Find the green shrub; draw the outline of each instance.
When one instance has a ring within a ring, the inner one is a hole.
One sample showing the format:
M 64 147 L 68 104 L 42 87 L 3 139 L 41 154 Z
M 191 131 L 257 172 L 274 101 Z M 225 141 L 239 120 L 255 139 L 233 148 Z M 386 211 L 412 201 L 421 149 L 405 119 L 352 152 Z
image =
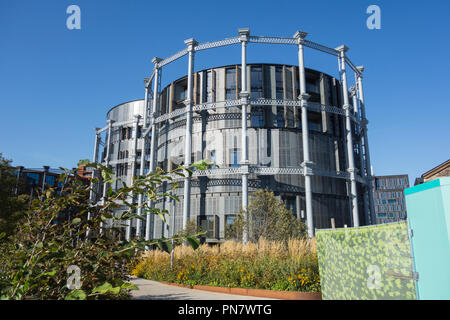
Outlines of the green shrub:
M 67 171 L 59 179 L 66 184 L 60 195 L 52 188 L 46 189 L 45 194 L 32 202 L 31 208 L 26 214 L 24 220 L 15 232 L 8 237 L 4 232 L 0 236 L 0 299 L 122 299 L 130 297 L 129 291 L 137 288 L 128 282 L 131 268 L 137 263 L 137 258 L 148 246 L 156 245 L 165 250 L 170 250 L 170 239 L 153 241 L 135 240 L 127 242 L 120 239 L 120 227 L 124 226 L 126 221 L 132 218 L 145 219 L 133 214 L 138 206 L 127 202 L 130 193 L 146 195 L 148 199 L 155 200 L 167 196 L 175 198 L 170 193 L 158 194 L 155 189 L 165 181 L 173 179 L 159 170 L 144 177 L 137 177 L 132 186 L 125 186 L 116 191 L 109 188 L 103 201 L 94 204 L 89 201 L 90 186 L 83 185 L 75 173 Z M 81 272 L 81 287 L 74 289 L 67 284 L 68 276 L 68 266 L 77 266 Z M 115 179 L 111 170 L 99 164 L 82 161 L 89 166 L 99 169 L 103 182 L 112 183 Z M 163 218 L 167 212 L 148 207 L 146 202 L 142 205 L 144 217 L 148 211 Z M 173 240 L 188 240 L 194 248 L 198 246 L 198 241 L 192 236 L 184 235 Z M 129 209 L 118 217 L 114 215 L 114 208 L 118 207 L 120 203 L 125 204 Z M 107 220 L 112 221 L 114 227 L 101 227 Z M 71 213 L 71 219 L 61 219 L 67 211 Z M 179 175 L 184 168 L 179 167 L 173 172 Z M 204 161 L 193 165 L 203 169 Z M 90 219 L 85 218 L 89 212 Z

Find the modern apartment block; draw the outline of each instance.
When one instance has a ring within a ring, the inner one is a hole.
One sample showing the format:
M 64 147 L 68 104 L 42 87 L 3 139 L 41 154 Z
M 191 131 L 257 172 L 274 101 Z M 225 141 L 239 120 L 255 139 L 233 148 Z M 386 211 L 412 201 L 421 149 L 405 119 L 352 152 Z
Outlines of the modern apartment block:
M 400 221 L 406 219 L 407 215 L 404 191 L 404 189 L 409 188 L 409 182 L 408 175 L 391 175 L 387 176 L 375 176 L 373 181 L 374 193 L 374 203 L 376 215 L 376 224 Z
M 125 234 L 127 238 L 145 235 L 149 239 L 169 236 L 183 228 L 192 219 L 208 230 L 208 241 L 222 240 L 226 226 L 241 207 L 247 208 L 250 194 L 258 189 L 268 188 L 292 210 L 294 215 L 306 222 L 310 237 L 316 228 L 330 228 L 332 217 L 337 227 L 373 224 L 375 215 L 372 199 L 370 164 L 362 80 L 364 67 L 355 67 L 346 54 L 348 47 L 342 46 L 332 49 L 305 39 L 307 34 L 299 31 L 291 38 L 251 36 L 248 29 L 240 29 L 237 37 L 199 44 L 193 38 L 185 41 L 187 48 L 165 59 L 153 58 L 154 71 L 145 82 L 145 99 L 122 103 L 112 108 L 107 115 L 107 126 L 96 129 L 94 159 L 113 169 L 118 176 L 129 185 L 136 174 L 143 175 L 159 167 L 167 171 L 180 165 L 187 166 L 200 159 L 210 159 L 215 165 L 206 170 L 194 172 L 192 177 L 177 177 L 179 203 L 167 198 L 154 203 L 155 207 L 168 210 L 171 214 L 166 224 L 149 214 L 145 222 L 131 220 Z M 267 63 L 246 63 L 247 45 L 252 50 L 259 50 L 263 44 L 292 45 L 291 54 L 299 59 L 298 65 Z M 212 67 L 204 70 L 194 70 L 194 56 L 198 51 L 238 44 L 238 64 Z M 330 55 L 339 65 L 339 77 L 335 78 L 321 71 L 305 68 L 303 51 L 306 47 Z M 165 66 L 187 55 L 186 76 L 169 80 L 167 85 L 161 87 L 161 73 Z M 107 186 L 99 184 L 98 194 L 104 194 Z M 147 200 L 141 197 L 133 199 L 138 205 Z M 170 189 L 169 185 L 163 184 L 161 191 Z M 120 188 L 120 182 L 116 181 L 112 187 Z
M 20 187 L 16 187 L 15 192 L 17 194 L 26 194 L 33 198 L 43 193 L 46 188 L 54 188 L 59 195 L 64 183 L 60 180 L 61 175 L 66 172 L 58 168 L 51 168 L 48 166 L 44 166 L 41 168 L 26 168 L 22 166 L 13 167 L 17 179 L 17 183 Z M 84 183 L 88 184 L 91 177 L 86 175 L 78 175 Z

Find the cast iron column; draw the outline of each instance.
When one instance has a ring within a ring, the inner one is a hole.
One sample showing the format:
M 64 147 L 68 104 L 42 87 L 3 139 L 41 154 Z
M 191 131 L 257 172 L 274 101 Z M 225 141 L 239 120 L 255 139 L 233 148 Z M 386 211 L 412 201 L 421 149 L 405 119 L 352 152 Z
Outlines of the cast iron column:
M 357 68 L 360 73 L 357 75 L 357 79 L 358 83 L 357 86 L 359 94 L 361 114 L 361 127 L 363 131 L 364 143 L 364 150 L 369 187 L 368 190 L 369 206 L 371 213 L 371 224 L 376 224 L 376 217 L 374 205 L 373 194 L 373 178 L 372 174 L 369 147 L 368 137 L 367 133 L 368 129 L 367 127 L 368 121 L 366 118 L 365 109 L 365 105 L 363 89 L 362 78 L 363 78 L 362 74 L 364 70 L 364 66 L 358 66 Z
M 301 102 L 301 110 L 302 132 L 303 154 L 304 162 L 303 160 L 302 166 L 304 171 L 305 185 L 306 218 L 307 221 L 308 235 L 311 239 L 314 235 L 314 227 L 312 203 L 311 176 L 313 175 L 312 168 L 313 163 L 310 159 L 309 142 L 309 134 L 307 112 L 308 102 L 309 96 L 306 92 L 306 86 L 304 62 L 303 47 L 303 42 L 308 33 L 305 32 L 297 31 L 293 37 L 297 40 L 298 48 L 299 70 L 300 93 L 299 98 Z
M 132 185 L 134 181 L 134 179 L 136 168 L 137 156 L 136 158 L 137 153 L 138 131 L 140 115 L 136 114 L 134 115 L 135 119 L 134 129 L 133 152 L 133 160 L 131 170 L 131 175 L 130 184 L 128 185 Z M 133 219 L 128 219 L 127 221 L 126 236 L 126 240 L 128 241 L 130 240 L 132 223 Z M 134 198 L 134 193 L 130 191 L 130 198 L 129 202 L 133 204 Z
M 106 145 L 105 166 L 108 167 L 109 165 L 110 149 L 111 139 L 112 129 L 112 125 L 114 121 L 110 119 L 107 120 L 108 128 Z M 105 204 L 105 200 L 107 188 L 107 183 L 103 183 L 102 202 L 103 206 Z M 101 229 L 100 230 L 101 233 L 103 231 L 102 226 L 103 228 L 103 222 L 101 222 L 100 225 Z M 112 224 L 112 219 L 110 219 L 110 220 Z
M 368 191 L 369 185 L 363 186 L 364 190 L 363 198 L 364 200 L 363 204 L 364 206 L 364 210 L 366 225 L 369 225 L 371 220 L 370 215 L 368 195 Z M 359 126 L 360 137 L 358 141 L 357 141 L 360 158 L 361 177 L 366 179 L 365 172 L 366 172 L 365 167 L 365 163 L 363 155 L 362 143 L 361 134 L 361 126 Z M 358 110 L 358 106 L 357 89 L 355 86 L 351 86 L 350 89 L 353 101 L 354 114 L 355 118 L 359 119 Z
M 158 85 L 160 74 L 160 68 L 158 64 L 162 59 L 155 57 L 152 61 L 155 65 L 154 88 L 153 93 L 153 97 L 151 115 L 151 126 L 152 130 L 150 152 L 150 164 L 149 169 L 150 173 L 153 173 L 155 169 L 155 165 L 156 145 L 156 138 L 157 138 L 155 118 L 156 114 L 157 103 L 158 97 Z M 153 216 L 151 212 L 147 212 L 146 219 L 146 229 L 145 240 L 150 240 L 151 238 L 150 224 L 152 216 Z M 154 207 L 154 202 L 150 200 L 150 207 Z
M 148 89 L 150 85 L 150 80 L 144 80 L 145 86 L 144 112 L 144 121 L 142 129 L 142 146 L 141 151 L 140 166 L 139 175 L 142 176 L 144 175 L 145 159 L 145 155 L 147 136 L 148 131 L 147 126 L 148 102 Z M 142 208 L 141 208 L 143 200 L 143 196 L 140 192 L 138 195 L 138 203 L 137 216 L 141 216 L 142 212 Z M 136 219 L 136 238 L 141 238 L 141 227 L 142 223 L 140 219 Z
M 349 102 L 347 80 L 346 73 L 345 52 L 349 49 L 343 45 L 335 49 L 339 52 L 339 62 L 342 79 L 342 90 L 344 102 L 343 109 L 345 110 L 346 124 L 346 140 L 347 144 L 348 166 L 348 170 L 346 170 L 350 173 L 351 189 L 351 202 L 353 222 L 353 227 L 359 227 L 358 201 L 357 198 L 356 171 L 354 163 L 353 145 L 352 130 L 350 114 L 350 107 Z
M 95 134 L 95 140 L 94 147 L 93 158 L 92 162 L 97 164 L 99 146 L 100 138 L 100 136 L 98 132 L 99 128 L 95 128 L 96 133 Z M 90 202 L 93 202 L 94 200 L 94 192 L 93 190 L 94 186 L 91 180 L 95 178 L 95 169 L 93 169 L 91 176 L 90 191 L 89 198 Z M 90 212 L 88 212 L 88 221 L 90 218 Z
M 144 80 L 145 84 L 145 89 L 144 106 L 143 123 L 143 129 L 147 127 L 148 109 L 148 88 L 150 84 L 149 82 L 148 84 L 146 80 Z
M 97 132 L 101 129 L 95 128 L 96 133 L 95 134 L 94 150 L 93 154 L 93 158 L 92 163 L 97 163 L 98 156 L 99 144 L 101 139 L 99 133 Z M 95 168 L 93 168 L 91 176 L 90 189 L 89 198 L 89 202 L 92 203 L 94 202 L 94 185 L 92 181 L 95 177 Z M 89 232 L 89 228 L 87 228 L 86 235 L 86 241 L 88 238 Z M 91 214 L 89 210 L 88 212 L 87 219 L 89 220 L 91 216 Z
M 44 170 L 43 173 L 43 177 L 41 191 L 42 195 L 41 193 L 41 200 L 43 199 L 44 195 L 45 187 L 45 183 L 46 177 L 50 167 L 48 166 L 43 166 Z
M 247 211 L 248 205 L 248 184 L 249 166 L 248 155 L 247 132 L 247 110 L 249 102 L 249 93 L 247 88 L 246 46 L 250 32 L 248 28 L 243 28 L 238 30 L 240 38 L 242 50 L 241 59 L 241 90 L 240 94 L 242 115 L 241 116 L 242 129 L 241 134 L 241 158 L 242 188 L 242 209 L 244 212 L 245 227 L 243 231 L 243 242 L 245 245 L 248 241 L 249 236 L 248 232 L 250 230 Z
M 184 41 L 188 48 L 188 68 L 187 91 L 186 98 L 184 102 L 186 106 L 186 115 L 185 138 L 185 152 L 184 167 L 187 168 L 191 165 L 192 141 L 192 125 L 193 85 L 193 80 L 194 58 L 195 53 L 194 48 L 198 43 L 192 38 Z M 183 229 L 186 228 L 187 223 L 190 217 L 190 206 L 191 184 L 191 179 L 187 172 L 185 172 L 184 185 L 183 212 Z

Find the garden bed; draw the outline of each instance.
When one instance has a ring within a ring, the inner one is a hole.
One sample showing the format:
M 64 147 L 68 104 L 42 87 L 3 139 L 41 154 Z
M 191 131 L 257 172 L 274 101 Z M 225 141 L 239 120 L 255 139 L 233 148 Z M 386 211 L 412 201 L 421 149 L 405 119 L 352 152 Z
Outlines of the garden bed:
M 305 240 L 292 240 L 286 243 L 264 241 L 260 240 L 258 244 L 250 243 L 243 245 L 239 243 L 230 241 L 214 246 L 202 245 L 196 251 L 186 246 L 175 247 L 172 265 L 170 254 L 159 250 L 153 250 L 146 253 L 135 267 L 133 271 L 133 275 L 147 279 L 162 282 L 176 284 L 192 288 L 206 288 L 220 292 L 249 295 L 259 295 L 275 297 L 281 299 L 301 299 L 308 298 L 320 299 L 320 280 L 314 241 Z
M 272 290 L 256 289 L 239 288 L 221 287 L 208 286 L 202 285 L 197 285 L 191 286 L 183 284 L 173 283 L 161 281 L 163 284 L 187 288 L 212 292 L 221 293 L 240 295 L 258 297 L 278 299 L 285 300 L 322 300 L 321 292 L 314 293 L 310 292 L 283 291 Z

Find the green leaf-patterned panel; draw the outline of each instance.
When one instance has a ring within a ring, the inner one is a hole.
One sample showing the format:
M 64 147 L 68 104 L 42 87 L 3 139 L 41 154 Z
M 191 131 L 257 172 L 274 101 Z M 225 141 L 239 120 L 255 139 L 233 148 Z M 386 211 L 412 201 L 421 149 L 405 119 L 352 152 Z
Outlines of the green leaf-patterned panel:
M 319 267 L 323 300 L 366 300 L 416 299 L 415 282 L 413 278 L 413 266 L 407 222 L 352 228 L 317 230 L 316 235 Z

